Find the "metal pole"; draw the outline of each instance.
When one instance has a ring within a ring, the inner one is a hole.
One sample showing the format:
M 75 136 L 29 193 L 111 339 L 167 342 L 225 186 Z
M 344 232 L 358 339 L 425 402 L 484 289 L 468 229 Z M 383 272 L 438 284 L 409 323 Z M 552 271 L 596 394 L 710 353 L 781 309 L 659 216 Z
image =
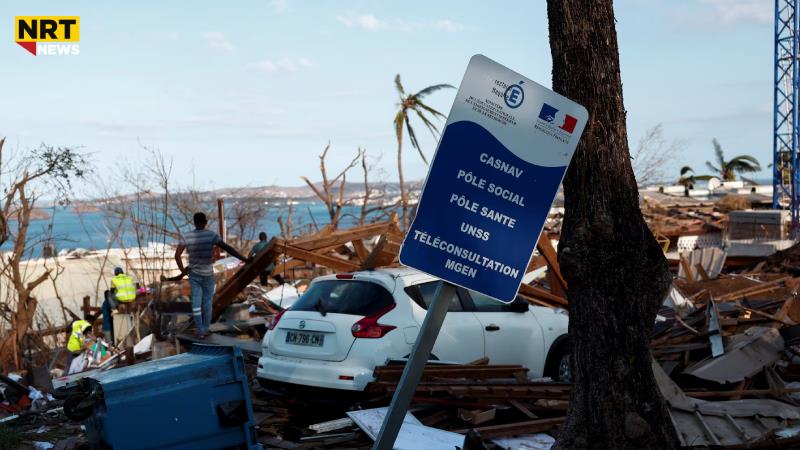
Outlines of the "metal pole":
M 227 230 L 225 217 L 224 198 L 219 198 L 221 199 L 217 199 L 218 209 L 218 216 L 219 224 L 218 222 L 219 232 L 219 236 L 223 241 L 227 242 Z
M 394 445 L 425 365 L 429 357 L 445 317 L 451 298 L 456 293 L 456 286 L 442 280 L 437 288 L 432 302 L 428 309 L 419 334 L 413 347 L 410 357 L 407 362 L 372 450 L 391 450 Z
M 800 69 L 797 58 L 800 45 L 800 36 L 797 35 L 800 30 L 800 1 L 793 0 L 792 9 L 792 53 L 791 57 L 793 74 L 792 92 L 791 102 L 792 102 L 791 145 L 792 156 L 791 161 L 792 166 L 791 181 L 792 187 L 791 208 L 792 222 L 791 237 L 796 239 L 800 221 L 800 194 L 797 189 L 800 188 L 800 171 L 797 166 L 798 162 L 798 129 L 800 125 L 797 120 L 800 119 L 798 102 L 800 98 L 798 90 L 800 90 Z
M 781 102 L 780 93 L 780 85 L 782 68 L 780 40 L 781 34 L 781 28 L 779 25 L 781 21 L 781 13 L 780 2 L 783 0 L 775 0 L 775 21 L 774 25 L 775 31 L 774 79 L 774 99 L 773 122 L 773 208 L 778 209 L 780 204 L 781 192 L 780 190 L 783 186 L 782 169 L 784 166 L 781 160 L 780 153 L 783 148 L 780 144 L 779 136 L 780 130 L 779 114 Z

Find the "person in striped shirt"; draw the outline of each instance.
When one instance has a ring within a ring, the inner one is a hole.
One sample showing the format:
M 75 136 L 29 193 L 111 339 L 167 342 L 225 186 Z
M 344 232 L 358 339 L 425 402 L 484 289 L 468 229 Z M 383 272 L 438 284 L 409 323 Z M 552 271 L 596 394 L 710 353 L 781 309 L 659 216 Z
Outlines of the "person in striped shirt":
M 241 261 L 249 262 L 249 258 L 243 256 L 231 246 L 223 241 L 217 233 L 206 229 L 207 219 L 205 213 L 199 212 L 194 214 L 193 220 L 195 229 L 185 234 L 176 249 L 175 258 L 178 267 L 182 273 L 188 272 L 191 289 L 192 308 L 198 336 L 202 338 L 208 336 L 212 310 L 212 301 L 215 289 L 215 282 L 213 266 L 213 249 L 215 245 Z M 185 249 L 189 254 L 189 265 L 185 268 L 183 264 L 182 255 Z

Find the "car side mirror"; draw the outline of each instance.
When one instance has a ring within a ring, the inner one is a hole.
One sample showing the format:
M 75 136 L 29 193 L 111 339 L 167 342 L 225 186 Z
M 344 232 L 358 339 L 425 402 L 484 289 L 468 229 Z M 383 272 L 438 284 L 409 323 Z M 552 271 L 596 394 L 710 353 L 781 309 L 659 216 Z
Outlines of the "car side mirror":
M 523 313 L 529 311 L 529 304 L 527 301 L 517 298 L 509 305 L 512 312 Z

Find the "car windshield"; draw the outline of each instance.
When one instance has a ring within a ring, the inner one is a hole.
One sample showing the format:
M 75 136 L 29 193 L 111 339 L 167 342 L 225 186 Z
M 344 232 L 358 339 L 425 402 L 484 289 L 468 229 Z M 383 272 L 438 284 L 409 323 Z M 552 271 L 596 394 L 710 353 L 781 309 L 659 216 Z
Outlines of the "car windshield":
M 309 288 L 290 308 L 294 311 L 318 311 L 322 314 L 332 313 L 367 316 L 374 314 L 394 303 L 392 296 L 386 289 L 375 283 L 351 280 L 330 280 L 313 283 Z

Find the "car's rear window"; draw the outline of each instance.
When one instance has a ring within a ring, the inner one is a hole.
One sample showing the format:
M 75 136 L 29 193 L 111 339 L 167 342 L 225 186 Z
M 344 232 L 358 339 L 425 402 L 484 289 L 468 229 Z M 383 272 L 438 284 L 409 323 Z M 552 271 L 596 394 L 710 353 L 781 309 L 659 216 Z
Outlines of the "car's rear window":
M 417 285 L 413 285 L 405 288 L 405 292 L 419 305 L 426 310 L 429 308 L 433 300 L 437 288 L 440 283 L 438 280 Z M 464 311 L 457 292 L 454 291 L 448 305 L 448 312 L 459 312 Z
M 290 308 L 294 311 L 318 311 L 322 313 L 333 313 L 368 316 L 376 313 L 394 303 L 392 295 L 383 287 L 375 283 L 351 280 L 330 280 L 313 283 L 309 288 Z

